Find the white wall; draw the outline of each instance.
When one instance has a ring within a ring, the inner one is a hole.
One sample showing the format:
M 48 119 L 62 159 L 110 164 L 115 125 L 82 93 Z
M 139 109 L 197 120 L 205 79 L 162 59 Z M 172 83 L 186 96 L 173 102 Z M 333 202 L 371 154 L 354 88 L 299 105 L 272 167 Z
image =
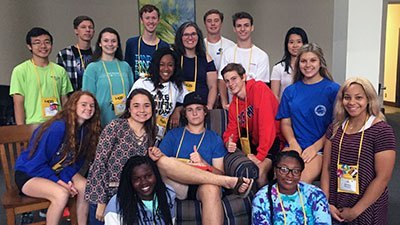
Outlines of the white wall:
M 112 26 L 119 32 L 123 41 L 123 46 L 127 38 L 139 34 L 137 0 L 102 1 L 98 0 L 28 0 L 2 0 L 2 7 L 0 7 L 0 28 L 2 32 L 0 39 L 0 84 L 9 84 L 11 72 L 13 67 L 30 57 L 30 53 L 25 46 L 25 35 L 32 26 L 41 26 L 49 30 L 55 39 L 51 60 L 55 60 L 56 53 L 62 48 L 75 42 L 72 25 L 72 20 L 77 16 L 83 14 L 90 15 L 95 21 L 97 33 L 106 26 Z M 293 26 L 301 26 L 306 30 L 311 41 L 319 43 L 323 48 L 330 68 L 332 66 L 332 55 L 333 11 L 334 0 L 326 0 L 322 1 L 310 0 L 295 1 L 291 0 L 253 0 L 249 1 L 235 0 L 196 0 L 196 19 L 200 27 L 204 28 L 202 19 L 204 12 L 211 8 L 217 8 L 225 13 L 225 21 L 223 31 L 227 37 L 234 39 L 231 16 L 236 11 L 248 11 L 255 18 L 255 30 L 253 38 L 256 45 L 263 49 L 269 54 L 271 66 L 281 59 L 283 52 L 283 42 L 286 31 Z

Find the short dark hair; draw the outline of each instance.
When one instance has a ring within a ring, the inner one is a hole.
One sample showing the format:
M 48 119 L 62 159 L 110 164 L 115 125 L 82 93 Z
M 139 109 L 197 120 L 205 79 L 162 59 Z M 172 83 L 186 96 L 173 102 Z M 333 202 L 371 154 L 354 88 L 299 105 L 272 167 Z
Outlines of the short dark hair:
M 241 64 L 237 63 L 230 63 L 228 64 L 223 68 L 221 72 L 221 73 L 223 77 L 225 73 L 233 71 L 236 71 L 241 78 L 243 78 L 243 76 L 245 73 L 246 72 L 244 68 Z
M 159 9 L 155 6 L 150 4 L 146 4 L 144 5 L 143 5 L 139 11 L 140 18 L 142 18 L 142 15 L 145 13 L 150 13 L 154 11 L 156 11 L 159 19 L 160 15 L 160 13 Z
M 252 26 L 253 24 L 253 18 L 249 13 L 242 11 L 243 12 L 239 12 L 235 13 L 232 17 L 233 25 L 235 28 L 236 22 L 237 20 L 242 19 L 249 19 Z
M 204 15 L 203 18 L 204 24 L 206 21 L 206 19 L 209 15 L 214 14 L 218 14 L 220 18 L 221 22 L 223 22 L 224 18 L 224 17 L 223 13 L 216 9 L 212 9 L 208 10 Z
M 93 24 L 93 28 L 95 25 L 93 19 L 87 16 L 83 15 L 76 17 L 73 21 L 73 25 L 74 29 L 77 29 L 80 24 L 84 21 L 89 21 Z
M 43 35 L 48 35 L 50 37 L 50 41 L 52 45 L 53 43 L 53 38 L 51 34 L 46 30 L 43 28 L 39 27 L 35 27 L 28 31 L 28 32 L 26 36 L 26 44 L 31 46 L 32 43 L 31 40 L 32 37 L 37 37 Z

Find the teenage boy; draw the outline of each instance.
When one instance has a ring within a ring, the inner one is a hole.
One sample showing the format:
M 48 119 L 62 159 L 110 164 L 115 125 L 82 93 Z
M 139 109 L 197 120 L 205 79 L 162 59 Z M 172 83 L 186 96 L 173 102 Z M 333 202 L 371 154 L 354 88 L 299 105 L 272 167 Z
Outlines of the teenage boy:
M 222 74 L 227 87 L 233 96 L 232 101 L 229 107 L 229 122 L 226 130 L 223 136 L 223 140 L 229 153 L 235 152 L 237 148 L 240 148 L 252 162 L 256 164 L 259 170 L 259 176 L 256 183 L 261 187 L 267 183 L 267 175 L 272 166 L 272 157 L 279 149 L 279 141 L 276 136 L 279 126 L 275 120 L 278 108 L 278 101 L 270 89 L 263 82 L 252 79 L 246 81 L 247 75 L 242 65 L 235 63 L 230 63 L 221 70 Z
M 216 9 L 210 9 L 204 14 L 203 19 L 207 31 L 207 35 L 204 39 L 205 44 L 207 53 L 211 56 L 218 71 L 220 70 L 220 66 L 222 57 L 224 50 L 236 44 L 228 39 L 227 39 L 221 35 L 222 24 L 224 19 L 223 13 Z
M 233 24 L 233 29 L 236 35 L 236 45 L 226 50 L 223 55 L 218 79 L 219 79 L 218 85 L 221 98 L 221 104 L 226 110 L 229 106 L 229 101 L 226 87 L 223 81 L 221 70 L 229 63 L 240 63 L 244 67 L 247 72 L 247 80 L 252 79 L 266 83 L 270 83 L 269 76 L 269 58 L 266 52 L 265 52 L 253 44 L 251 35 L 254 30 L 253 18 L 248 12 L 238 12 L 232 16 Z
M 10 90 L 10 94 L 13 98 L 14 104 L 14 112 L 17 125 L 25 124 L 42 123 L 56 114 L 67 100 L 67 94 L 73 91 L 72 85 L 64 68 L 56 64 L 49 61 L 49 56 L 52 50 L 53 38 L 49 32 L 42 28 L 34 27 L 26 34 L 26 43 L 28 48 L 32 54 L 32 58 L 16 66 L 13 70 L 11 77 Z
M 166 156 L 180 159 L 194 165 L 199 165 L 213 173 L 219 174 L 223 174 L 223 158 L 227 152 L 220 137 L 215 132 L 210 130 L 206 130 L 204 123 L 207 112 L 207 100 L 197 93 L 193 92 L 185 95 L 183 106 L 182 115 L 185 119 L 186 125 L 185 127 L 176 128 L 168 132 L 160 144 L 160 149 Z M 172 181 L 168 183 L 176 190 L 178 198 L 183 199 L 199 199 L 202 203 L 202 220 L 203 224 L 222 224 L 223 220 L 223 212 L 220 194 L 221 194 L 220 187 L 215 185 L 186 185 Z
M 144 27 L 142 36 L 131 37 L 133 38 L 128 39 L 126 43 L 125 60 L 131 67 L 133 71 L 134 77 L 134 81 L 140 78 L 144 78 L 148 76 L 148 68 L 153 54 L 158 48 L 165 47 L 169 47 L 169 44 L 162 40 L 157 37 L 156 30 L 158 25 L 160 21 L 160 13 L 158 8 L 154 5 L 146 4 L 139 10 L 140 20 L 141 23 Z
M 86 67 L 90 61 L 92 57 L 91 41 L 94 36 L 94 21 L 90 17 L 82 15 L 75 18 L 73 22 L 74 31 L 77 38 L 77 44 L 69 46 L 59 51 L 57 55 L 57 64 L 65 68 L 69 76 L 74 89 L 74 91 L 82 89 L 82 79 L 84 71 Z

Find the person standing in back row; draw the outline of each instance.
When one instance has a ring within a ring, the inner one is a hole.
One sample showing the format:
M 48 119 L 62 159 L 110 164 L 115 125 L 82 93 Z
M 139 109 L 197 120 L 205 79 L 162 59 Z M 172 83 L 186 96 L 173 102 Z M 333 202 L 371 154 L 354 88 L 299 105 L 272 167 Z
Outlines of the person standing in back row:
M 156 30 L 158 25 L 160 21 L 160 12 L 158 8 L 154 5 L 146 4 L 139 11 L 140 21 L 143 26 L 143 34 L 140 36 L 133 37 L 127 40 L 126 45 L 125 56 L 125 60 L 131 67 L 134 75 L 133 82 L 141 78 L 149 77 L 148 68 L 152 58 L 153 53 L 159 48 L 164 47 L 169 47 L 169 44 L 157 37 Z
M 219 81 L 218 86 L 221 99 L 222 108 L 228 109 L 231 97 L 231 95 L 228 96 L 227 91 L 221 70 L 229 63 L 238 63 L 242 65 L 246 71 L 247 76 L 247 80 L 253 79 L 257 81 L 261 81 L 265 83 L 270 83 L 269 66 L 269 59 L 268 54 L 258 47 L 253 44 L 251 35 L 254 30 L 253 18 L 248 12 L 239 12 L 232 15 L 233 25 L 233 29 L 236 35 L 237 40 L 235 45 L 227 49 L 223 55 L 218 77 Z

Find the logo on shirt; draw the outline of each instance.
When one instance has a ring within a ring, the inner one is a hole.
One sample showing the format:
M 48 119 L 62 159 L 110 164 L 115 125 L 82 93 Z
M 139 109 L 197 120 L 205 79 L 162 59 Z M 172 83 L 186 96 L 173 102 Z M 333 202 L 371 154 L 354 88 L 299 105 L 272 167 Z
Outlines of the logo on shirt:
M 316 115 L 321 117 L 325 115 L 327 110 L 325 106 L 323 105 L 317 105 L 314 110 L 314 111 Z

